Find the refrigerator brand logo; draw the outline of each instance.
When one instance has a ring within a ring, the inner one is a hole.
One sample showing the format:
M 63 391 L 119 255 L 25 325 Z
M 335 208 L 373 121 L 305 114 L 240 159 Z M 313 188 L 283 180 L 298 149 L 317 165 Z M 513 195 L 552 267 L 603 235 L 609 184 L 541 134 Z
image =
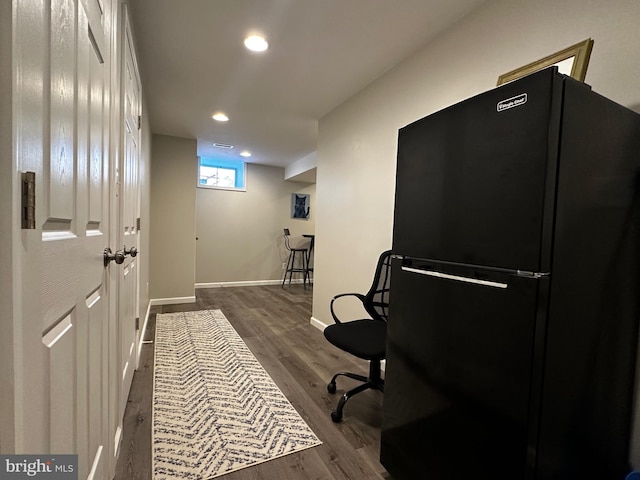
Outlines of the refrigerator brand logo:
M 518 95 L 505 100 L 501 101 L 497 103 L 497 111 L 499 112 L 520 106 L 524 105 L 527 101 L 528 95 L 525 93 Z

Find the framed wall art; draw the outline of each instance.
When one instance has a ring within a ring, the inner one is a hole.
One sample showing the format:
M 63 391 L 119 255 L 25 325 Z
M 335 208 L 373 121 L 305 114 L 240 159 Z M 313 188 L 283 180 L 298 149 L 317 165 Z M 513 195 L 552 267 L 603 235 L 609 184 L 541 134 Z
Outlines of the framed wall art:
M 499 76 L 497 83 L 498 86 L 551 66 L 558 66 L 559 72 L 568 75 L 577 80 L 583 82 L 585 78 L 588 64 L 592 48 L 594 43 L 592 39 L 588 39 L 566 48 L 560 51 Z
M 307 220 L 309 218 L 310 206 L 310 195 L 306 194 L 292 193 L 291 198 L 291 218 L 299 219 L 303 219 Z

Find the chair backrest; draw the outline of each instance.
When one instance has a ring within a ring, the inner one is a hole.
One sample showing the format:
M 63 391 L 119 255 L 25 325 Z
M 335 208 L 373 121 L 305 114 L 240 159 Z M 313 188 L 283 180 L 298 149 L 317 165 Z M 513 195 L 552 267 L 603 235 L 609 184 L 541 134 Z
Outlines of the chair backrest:
M 284 228 L 283 230 L 284 234 L 284 243 L 287 250 L 291 250 L 291 247 L 289 241 L 290 234 L 290 230 L 288 228 Z
M 308 250 L 311 242 L 311 238 L 306 238 L 303 236 L 291 236 L 290 231 L 287 227 L 283 229 L 284 237 L 284 242 L 286 249 L 290 251 L 295 250 Z
M 378 260 L 374 277 L 371 287 L 365 296 L 363 303 L 365 310 L 371 315 L 374 320 L 379 320 L 388 321 L 388 313 L 390 289 L 392 251 L 389 250 L 382 253 Z

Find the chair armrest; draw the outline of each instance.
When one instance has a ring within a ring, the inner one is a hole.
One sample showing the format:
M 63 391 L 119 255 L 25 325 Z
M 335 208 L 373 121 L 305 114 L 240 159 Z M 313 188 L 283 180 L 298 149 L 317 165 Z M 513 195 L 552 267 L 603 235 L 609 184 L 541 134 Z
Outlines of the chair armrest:
M 353 296 L 357 298 L 363 303 L 365 299 L 365 295 L 358 293 L 343 293 L 337 295 L 332 298 L 330 304 L 330 308 L 331 314 L 336 324 L 337 323 L 342 323 L 338 318 L 334 310 L 334 301 L 342 297 L 349 296 Z

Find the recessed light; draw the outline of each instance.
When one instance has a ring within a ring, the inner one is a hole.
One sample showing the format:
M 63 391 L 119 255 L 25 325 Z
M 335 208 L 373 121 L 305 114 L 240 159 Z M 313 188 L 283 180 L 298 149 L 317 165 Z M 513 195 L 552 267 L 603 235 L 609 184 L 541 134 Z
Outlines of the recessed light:
M 264 51 L 268 49 L 268 43 L 264 37 L 260 35 L 253 34 L 248 36 L 244 41 L 245 47 L 251 51 L 260 52 Z
M 228 116 L 222 112 L 218 112 L 213 115 L 212 116 L 213 119 L 220 122 L 225 122 L 229 120 Z
M 247 158 L 252 156 L 252 154 L 250 152 L 245 150 L 246 151 L 243 151 L 239 154 L 243 157 L 247 157 Z

